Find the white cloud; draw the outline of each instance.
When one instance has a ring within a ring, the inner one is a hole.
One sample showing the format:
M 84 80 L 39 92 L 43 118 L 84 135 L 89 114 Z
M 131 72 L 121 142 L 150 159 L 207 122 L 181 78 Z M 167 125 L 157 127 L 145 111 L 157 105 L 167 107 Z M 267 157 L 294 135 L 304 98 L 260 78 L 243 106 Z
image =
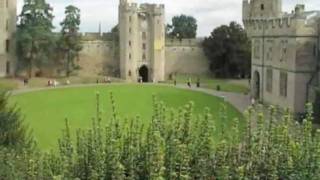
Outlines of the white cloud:
M 194 16 L 198 21 L 198 36 L 207 36 L 216 27 L 223 24 L 227 24 L 231 21 L 241 22 L 242 8 L 242 0 L 132 0 L 138 3 L 142 3 L 146 2 L 151 3 L 163 3 L 166 7 L 166 17 L 168 24 L 173 16 L 179 14 L 185 14 Z M 59 29 L 59 24 L 62 20 L 64 16 L 64 10 L 65 6 L 72 4 L 81 9 L 82 22 L 81 27 L 81 31 L 86 32 L 94 32 L 98 31 L 99 24 L 101 21 L 103 31 L 109 31 L 113 26 L 117 24 L 118 12 L 118 4 L 119 0 L 47 0 L 54 9 L 54 13 L 55 17 L 54 22 L 55 27 Z M 320 9 L 320 0 L 283 0 L 283 9 L 286 11 L 291 11 L 296 3 L 300 1 L 305 1 L 306 5 L 306 9 L 311 10 Z M 18 13 L 20 13 L 23 0 L 18 0 Z

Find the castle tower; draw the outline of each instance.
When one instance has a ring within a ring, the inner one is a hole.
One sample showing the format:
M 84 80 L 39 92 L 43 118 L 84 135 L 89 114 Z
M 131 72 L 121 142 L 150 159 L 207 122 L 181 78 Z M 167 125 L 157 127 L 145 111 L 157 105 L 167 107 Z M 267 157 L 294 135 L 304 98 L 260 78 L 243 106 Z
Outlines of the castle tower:
M 141 77 L 144 82 L 157 81 L 163 81 L 165 78 L 165 72 L 164 68 L 165 58 L 165 20 L 164 5 L 150 4 L 143 4 L 139 5 L 128 0 L 120 0 L 119 11 L 119 22 L 120 44 L 120 70 L 121 78 L 135 83 Z
M 15 67 L 15 42 L 14 35 L 16 31 L 16 0 L 0 0 L 0 76 L 2 77 L 15 74 L 14 73 Z
M 267 18 L 271 18 L 280 17 L 282 13 L 282 0 L 243 0 L 243 19 L 248 19 Z

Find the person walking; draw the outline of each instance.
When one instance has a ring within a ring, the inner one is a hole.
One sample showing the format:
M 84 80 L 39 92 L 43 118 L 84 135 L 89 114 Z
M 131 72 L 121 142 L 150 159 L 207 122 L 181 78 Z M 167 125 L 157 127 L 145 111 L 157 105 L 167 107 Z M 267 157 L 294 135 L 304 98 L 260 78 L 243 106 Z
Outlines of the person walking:
M 196 84 L 197 88 L 200 88 L 200 78 L 198 76 Z
M 191 88 L 191 78 L 189 78 L 187 84 L 188 87 Z

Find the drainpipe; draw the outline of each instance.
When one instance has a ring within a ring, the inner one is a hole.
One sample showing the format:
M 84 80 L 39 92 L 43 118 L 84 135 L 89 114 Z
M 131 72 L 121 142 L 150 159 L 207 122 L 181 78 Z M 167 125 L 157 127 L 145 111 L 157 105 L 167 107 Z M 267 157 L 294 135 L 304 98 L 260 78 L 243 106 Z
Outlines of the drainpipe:
M 262 37 L 262 44 L 263 42 L 262 47 L 262 71 L 261 75 L 262 73 L 261 81 L 262 83 L 260 91 L 261 91 L 261 100 L 262 104 L 264 101 L 264 78 L 265 62 L 265 20 L 263 20 L 263 24 L 262 28 L 263 32 Z

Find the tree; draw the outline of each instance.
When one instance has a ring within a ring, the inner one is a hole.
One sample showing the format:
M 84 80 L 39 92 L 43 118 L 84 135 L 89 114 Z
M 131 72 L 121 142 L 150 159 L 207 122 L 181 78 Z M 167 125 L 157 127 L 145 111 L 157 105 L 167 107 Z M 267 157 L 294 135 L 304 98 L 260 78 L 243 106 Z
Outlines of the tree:
M 66 7 L 65 12 L 65 18 L 60 24 L 62 27 L 61 33 L 61 37 L 59 45 L 64 55 L 65 62 L 64 62 L 66 70 L 66 75 L 69 76 L 75 66 L 74 60 L 78 55 L 79 51 L 82 49 L 80 36 L 78 32 L 81 21 L 80 18 L 80 9 L 74 6 L 71 5 Z
M 176 37 L 180 39 L 187 38 L 195 38 L 197 33 L 197 21 L 194 17 L 185 15 L 181 15 L 179 16 L 174 16 L 172 19 L 172 25 L 167 25 L 166 30 L 169 37 Z
M 50 58 L 53 53 L 53 50 L 55 46 L 53 33 L 52 32 L 53 27 L 52 22 L 54 16 L 52 14 L 52 9 L 48 3 L 44 0 L 25 0 L 23 8 L 21 13 L 19 17 L 21 22 L 18 24 L 17 37 L 17 51 L 19 62 L 20 67 L 28 67 L 29 73 L 29 77 L 32 78 L 33 68 L 35 66 L 40 67 L 46 64 L 50 63 L 51 58 Z
M 223 25 L 213 30 L 210 37 L 205 38 L 203 45 L 205 54 L 210 61 L 210 70 L 218 77 L 226 78 L 243 77 L 250 75 L 251 57 L 251 48 L 250 41 L 246 34 L 245 30 L 240 25 L 235 22 L 231 22 L 229 26 Z
M 19 110 L 18 111 L 16 107 L 10 107 L 8 104 L 8 97 L 9 97 L 7 92 L 1 91 L 0 94 L 0 147 L 5 147 L 20 148 L 27 147 L 31 147 L 28 145 L 31 145 L 32 139 L 28 131 L 28 129 L 24 124 L 23 119 L 21 118 Z

